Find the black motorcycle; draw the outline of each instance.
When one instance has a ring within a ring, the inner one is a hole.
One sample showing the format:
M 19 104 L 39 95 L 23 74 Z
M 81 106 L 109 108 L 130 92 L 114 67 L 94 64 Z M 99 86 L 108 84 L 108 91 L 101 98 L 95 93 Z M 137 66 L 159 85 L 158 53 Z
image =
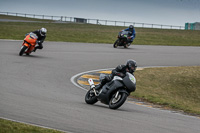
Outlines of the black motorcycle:
M 124 46 L 124 48 L 128 48 L 130 45 L 130 43 L 128 43 L 128 37 L 130 37 L 132 33 L 131 31 L 120 31 L 118 35 L 118 38 L 115 42 L 113 46 L 115 48 L 117 48 L 119 46 Z
M 95 90 L 95 86 L 93 80 L 91 79 L 88 80 L 91 89 L 86 93 L 85 98 L 85 102 L 88 104 L 94 104 L 98 101 L 100 101 L 105 104 L 109 105 L 109 108 L 112 109 L 117 109 L 121 106 L 122 106 L 131 92 L 135 91 L 136 87 L 136 80 L 134 76 L 128 72 L 127 72 L 125 77 L 123 78 L 122 78 L 118 76 L 114 76 L 113 80 L 107 83 L 98 91 Z M 103 77 L 101 73 L 100 77 L 100 81 L 102 80 L 104 76 Z

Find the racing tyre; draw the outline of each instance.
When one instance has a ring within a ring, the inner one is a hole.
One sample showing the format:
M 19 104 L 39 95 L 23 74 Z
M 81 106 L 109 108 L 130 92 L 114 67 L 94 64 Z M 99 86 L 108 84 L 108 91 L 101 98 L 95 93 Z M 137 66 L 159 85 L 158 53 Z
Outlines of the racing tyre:
M 115 96 L 117 94 L 114 94 L 110 100 L 109 104 L 109 108 L 112 109 L 117 109 L 121 106 L 122 106 L 124 102 L 125 102 L 127 98 L 127 94 L 123 92 L 119 92 L 118 96 L 116 99 Z
M 19 53 L 19 56 L 22 56 L 24 52 L 25 52 L 28 47 L 24 46 L 23 45 Z
M 119 41 L 117 39 L 113 45 L 114 48 L 117 48 Z
M 85 102 L 88 104 L 94 104 L 98 101 L 97 98 L 94 93 L 92 89 L 88 91 L 85 96 Z

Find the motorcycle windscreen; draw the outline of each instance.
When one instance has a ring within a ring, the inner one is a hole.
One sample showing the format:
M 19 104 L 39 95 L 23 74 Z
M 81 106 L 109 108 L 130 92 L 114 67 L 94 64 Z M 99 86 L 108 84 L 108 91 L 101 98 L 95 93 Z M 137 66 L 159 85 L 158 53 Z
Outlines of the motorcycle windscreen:
M 136 82 L 132 80 L 135 80 L 135 78 L 131 77 L 128 76 L 130 75 L 126 75 L 123 79 L 123 82 L 124 84 L 128 90 L 128 91 L 132 92 L 135 91 L 136 87 Z

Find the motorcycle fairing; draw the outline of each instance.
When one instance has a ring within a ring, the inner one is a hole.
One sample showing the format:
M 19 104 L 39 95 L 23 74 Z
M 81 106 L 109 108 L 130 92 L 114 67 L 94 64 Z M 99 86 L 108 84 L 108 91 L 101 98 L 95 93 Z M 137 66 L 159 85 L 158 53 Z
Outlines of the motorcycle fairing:
M 122 88 L 124 86 L 123 83 L 122 83 L 118 80 L 114 80 L 104 85 L 101 90 L 98 96 L 99 101 L 103 102 L 101 103 L 109 104 L 110 98 L 111 98 L 111 94 L 113 94 L 118 88 Z
M 38 38 L 36 34 L 32 33 L 31 33 L 25 37 L 24 42 L 22 45 L 24 45 L 29 48 L 27 50 L 25 53 L 31 53 L 33 50 L 36 44 L 37 38 Z
M 129 92 L 131 92 L 135 91 L 136 87 L 136 80 L 134 76 L 130 74 L 127 73 L 125 77 L 123 78 L 123 82 Z

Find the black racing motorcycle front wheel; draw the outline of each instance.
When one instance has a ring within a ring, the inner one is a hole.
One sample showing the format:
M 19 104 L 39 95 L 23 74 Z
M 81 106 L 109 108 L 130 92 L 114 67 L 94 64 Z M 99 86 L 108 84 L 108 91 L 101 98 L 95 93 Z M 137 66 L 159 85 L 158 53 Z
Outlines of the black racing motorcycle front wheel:
M 85 102 L 88 104 L 94 104 L 98 101 L 97 98 L 94 93 L 92 89 L 91 89 L 86 93 L 85 98 Z
M 109 102 L 109 108 L 112 109 L 117 109 L 123 105 L 123 104 L 126 100 L 128 95 L 127 94 L 123 92 L 119 92 L 118 96 L 116 97 L 115 97 L 117 93 L 115 93 L 112 97 Z
M 118 47 L 119 39 L 117 39 L 113 45 L 114 48 L 117 48 Z
M 24 46 L 23 45 L 19 53 L 19 56 L 22 56 L 28 47 Z

